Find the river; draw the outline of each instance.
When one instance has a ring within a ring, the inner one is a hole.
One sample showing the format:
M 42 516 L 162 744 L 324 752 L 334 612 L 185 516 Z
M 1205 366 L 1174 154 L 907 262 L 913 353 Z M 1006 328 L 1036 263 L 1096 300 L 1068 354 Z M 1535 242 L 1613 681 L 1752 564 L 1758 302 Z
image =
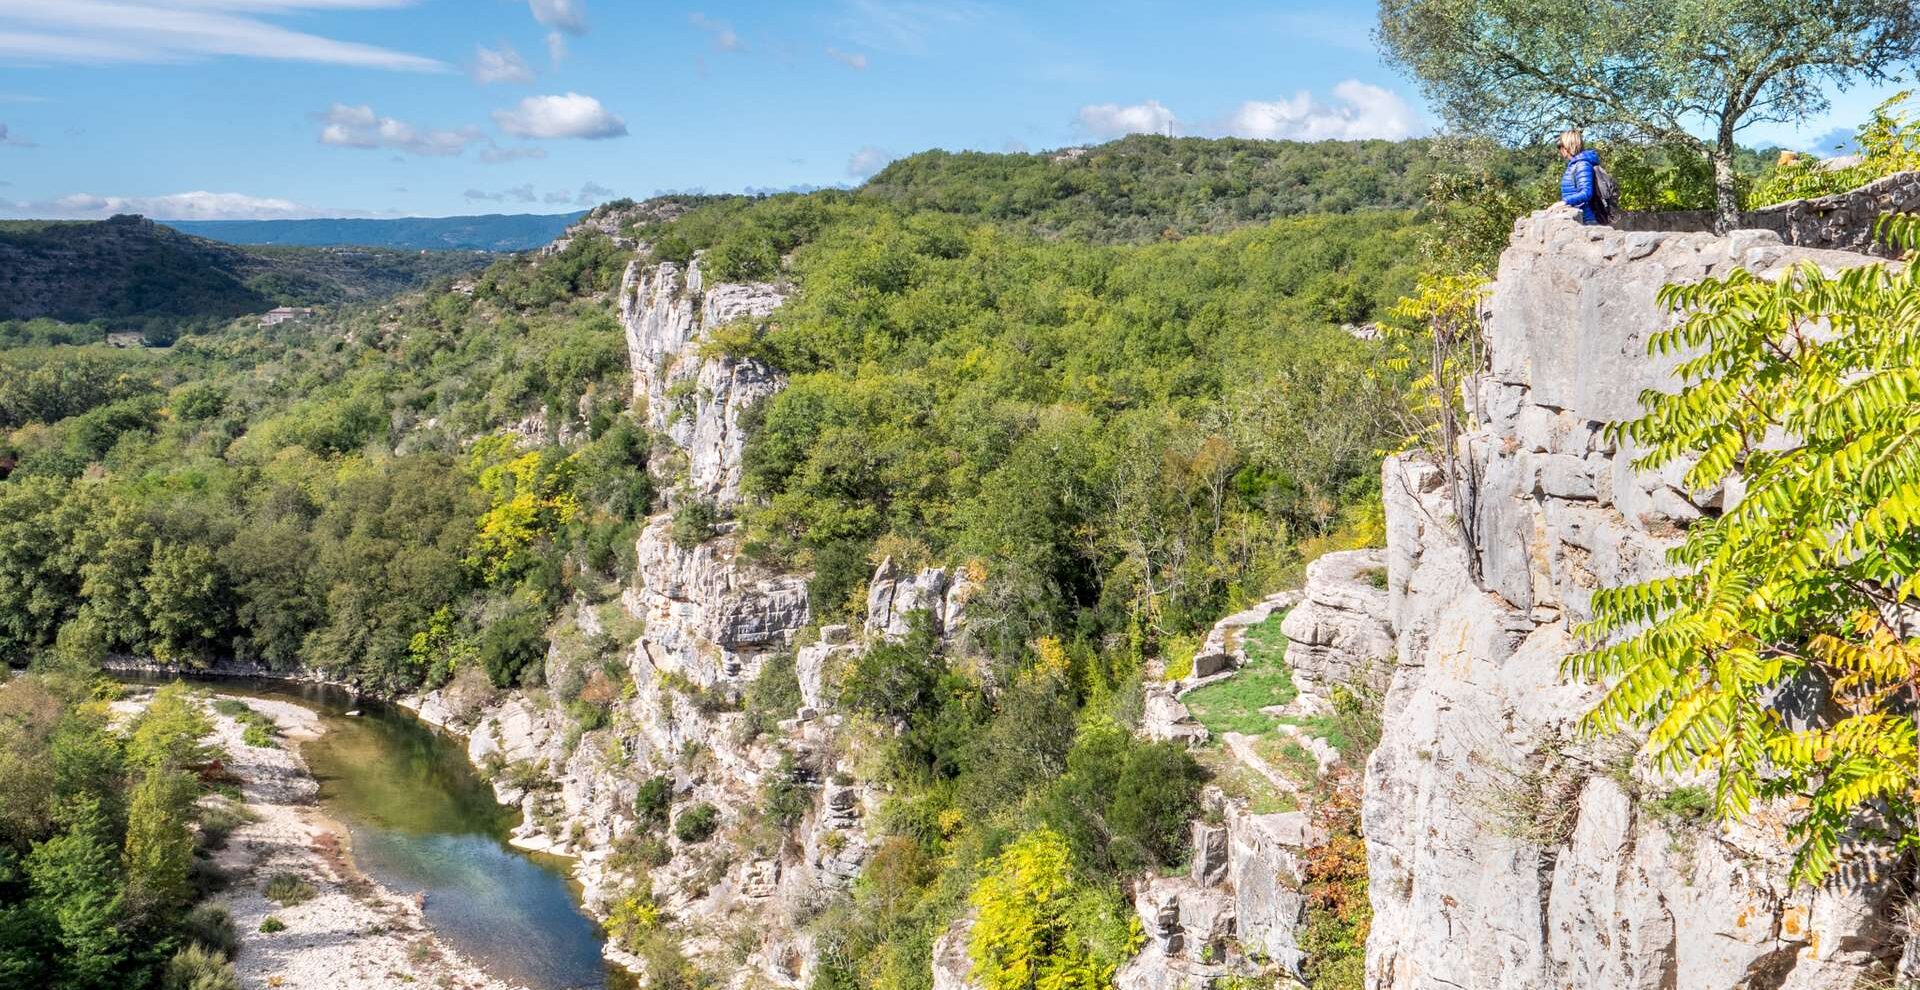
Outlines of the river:
M 602 960 L 602 932 L 582 911 L 564 859 L 525 853 L 506 842 L 519 812 L 496 803 L 491 788 L 475 772 L 458 740 L 430 728 L 403 709 L 323 686 L 255 679 L 222 679 L 214 683 L 220 693 L 296 702 L 319 713 L 327 731 L 317 740 L 303 743 L 300 751 L 319 783 L 322 810 L 351 831 L 353 860 L 363 872 L 398 894 L 422 893 L 425 920 L 442 939 L 497 978 L 538 990 L 632 987 L 631 978 Z

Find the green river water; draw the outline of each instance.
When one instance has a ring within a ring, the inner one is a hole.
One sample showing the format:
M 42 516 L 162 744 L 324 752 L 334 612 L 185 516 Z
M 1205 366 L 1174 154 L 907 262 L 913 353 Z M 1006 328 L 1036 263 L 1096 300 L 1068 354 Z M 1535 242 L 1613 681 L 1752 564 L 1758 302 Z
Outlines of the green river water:
M 250 679 L 223 679 L 212 684 L 221 693 L 295 702 L 319 712 L 328 730 L 319 739 L 301 744 L 301 751 L 320 785 L 320 803 L 328 815 L 351 830 L 354 863 L 375 880 L 401 894 L 423 893 L 425 920 L 438 935 L 495 977 L 536 990 L 632 986 L 629 977 L 602 962 L 602 932 L 582 911 L 562 859 L 530 855 L 506 844 L 509 831 L 518 821 L 518 811 L 501 806 L 472 768 L 459 741 L 435 731 L 404 710 L 326 687 Z

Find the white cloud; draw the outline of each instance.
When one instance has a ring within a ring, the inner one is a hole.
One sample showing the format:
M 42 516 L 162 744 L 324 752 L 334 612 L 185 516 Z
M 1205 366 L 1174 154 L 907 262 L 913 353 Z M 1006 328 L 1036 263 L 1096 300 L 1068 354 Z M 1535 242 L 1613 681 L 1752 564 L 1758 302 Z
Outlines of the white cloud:
M 463 198 L 469 201 L 484 201 L 499 202 L 505 199 L 505 192 L 490 192 L 474 188 L 468 188 L 463 194 Z
M 1112 103 L 1085 106 L 1080 109 L 1078 116 L 1080 125 L 1093 134 L 1104 137 L 1116 137 L 1132 133 L 1147 133 L 1166 134 L 1170 129 L 1178 131 L 1178 118 L 1174 112 L 1157 101 L 1149 100 L 1144 103 L 1125 106 Z
M 447 67 L 437 60 L 371 45 L 333 39 L 280 27 L 264 18 L 313 10 L 404 6 L 410 0 L 6 0 L 0 7 L 0 62 L 33 63 L 179 62 L 221 56 L 321 63 L 409 71 L 444 71 Z
M 1292 98 L 1275 101 L 1248 101 L 1233 112 L 1219 128 L 1221 133 L 1239 137 L 1312 141 L 1331 139 L 1351 140 L 1376 138 L 1395 140 L 1410 136 L 1422 128 L 1418 115 L 1395 91 L 1349 79 L 1334 86 L 1334 104 L 1323 103 L 1304 90 Z
M 582 187 L 575 199 L 576 205 L 585 206 L 594 206 L 615 196 L 615 190 L 600 185 L 589 180 Z
M 825 52 L 829 57 L 857 70 L 867 70 L 870 65 L 869 57 L 863 53 L 841 51 L 832 47 L 828 47 Z
M 34 142 L 11 134 L 8 127 L 5 123 L 0 123 L 0 147 L 35 147 Z
M 689 15 L 689 22 L 695 27 L 710 34 L 716 51 L 741 53 L 746 51 L 745 44 L 728 22 L 713 19 L 697 12 Z
M 576 36 L 586 33 L 589 26 L 586 19 L 584 0 L 529 0 L 529 6 L 534 17 L 541 25 Z
M 5 212 L 17 216 L 51 219 L 99 219 L 122 213 L 132 213 L 168 220 L 269 219 L 354 215 L 347 211 L 320 210 L 285 199 L 226 192 L 195 191 L 155 196 L 106 196 L 78 193 L 48 201 L 0 204 Z
M 546 194 L 543 198 L 543 202 L 550 205 L 566 204 L 573 198 L 573 194 L 566 191 L 554 191 Z
M 847 173 L 850 177 L 863 180 L 878 172 L 897 157 L 884 149 L 869 145 L 859 149 L 850 156 L 847 167 Z
M 550 61 L 557 63 L 564 61 L 568 58 L 569 52 L 565 36 L 560 31 L 552 31 L 545 37 L 545 43 Z
M 521 83 L 530 82 L 534 79 L 534 72 L 520 54 L 511 45 L 503 43 L 499 49 L 491 49 L 484 46 L 476 46 L 476 54 L 471 74 L 475 81 L 484 84 L 511 82 Z
M 605 109 L 596 98 L 572 92 L 564 94 L 527 97 L 514 107 L 495 111 L 491 116 L 502 131 L 512 136 L 526 138 L 570 138 L 599 139 L 623 136 L 629 133 L 623 120 Z
M 1403 139 L 1426 129 L 1418 113 L 1395 91 L 1349 79 L 1334 86 L 1331 103 L 1302 90 L 1289 99 L 1244 102 L 1224 118 L 1188 125 L 1171 109 L 1154 100 L 1126 106 L 1110 103 L 1082 107 L 1078 115 L 1080 126 L 1097 137 L 1116 137 L 1132 133 L 1191 133 L 1273 140 L 1317 140 Z
M 417 155 L 442 157 L 459 155 L 470 145 L 485 139 L 477 128 L 469 127 L 453 130 L 420 128 L 394 118 L 377 115 L 368 105 L 353 106 L 335 103 L 325 113 L 316 115 L 323 125 L 318 137 L 320 143 L 334 146 L 367 149 L 384 148 Z

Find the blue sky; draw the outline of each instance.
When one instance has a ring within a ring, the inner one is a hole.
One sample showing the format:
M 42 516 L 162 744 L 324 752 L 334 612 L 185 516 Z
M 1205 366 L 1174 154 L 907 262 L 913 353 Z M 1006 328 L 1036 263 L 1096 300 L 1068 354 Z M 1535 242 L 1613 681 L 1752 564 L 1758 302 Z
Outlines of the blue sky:
M 732 191 L 855 183 L 893 156 L 933 147 L 1031 151 L 1107 139 L 1134 130 L 1297 138 L 1412 136 L 1435 126 L 1414 85 L 1383 66 L 1370 41 L 1371 4 L 1123 1 L 1031 3 L 917 0 L 662 3 L 651 0 L 0 0 L 0 215 L 89 217 L 129 211 L 167 218 L 561 212 L 621 195 L 642 197 L 666 190 Z M 1808 147 L 1859 119 L 1886 91 L 1860 90 L 1837 97 L 1833 113 L 1798 130 L 1757 127 L 1748 139 Z

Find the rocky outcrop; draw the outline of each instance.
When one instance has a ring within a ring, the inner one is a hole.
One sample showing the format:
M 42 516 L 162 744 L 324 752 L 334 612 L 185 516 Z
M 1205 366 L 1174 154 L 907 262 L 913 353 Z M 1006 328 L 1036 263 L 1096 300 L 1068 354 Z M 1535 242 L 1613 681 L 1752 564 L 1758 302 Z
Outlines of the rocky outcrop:
M 966 605 L 979 588 L 979 578 L 973 569 L 963 567 L 954 572 L 944 567 L 931 567 L 909 575 L 889 556 L 884 559 L 869 582 L 865 629 L 869 636 L 897 639 L 907 636 L 911 616 L 917 612 L 924 612 L 934 635 L 944 638 L 958 632 L 964 624 Z
M 1474 392 L 1476 428 L 1461 440 L 1461 482 L 1454 487 L 1429 463 L 1390 459 L 1383 474 L 1388 522 L 1388 597 L 1398 660 L 1387 697 L 1384 738 L 1368 763 L 1363 811 L 1374 916 L 1368 956 L 1370 986 L 1386 990 L 1457 988 L 1846 988 L 1901 950 L 1882 922 L 1894 909 L 1891 870 L 1814 890 L 1788 888 L 1784 809 L 1767 808 L 1749 822 L 1723 826 L 1656 811 L 1652 798 L 1686 783 L 1633 764 L 1631 741 L 1582 739 L 1574 729 L 1597 689 L 1560 678 L 1560 661 L 1577 648 L 1570 627 L 1587 616 L 1592 589 L 1658 574 L 1664 550 L 1689 522 L 1738 493 L 1687 491 L 1678 472 L 1636 473 L 1633 448 L 1608 441 L 1600 424 L 1635 416 L 1641 389 L 1671 387 L 1675 358 L 1647 358 L 1644 341 L 1670 319 L 1654 298 L 1662 285 L 1726 272 L 1737 265 L 1769 273 L 1804 259 L 1834 270 L 1869 262 L 1860 255 L 1791 247 L 1770 231 L 1740 231 L 1728 236 L 1583 228 L 1560 208 L 1519 221 L 1488 305 L 1489 370 Z
M 671 515 L 663 514 L 650 520 L 637 540 L 636 585 L 625 594 L 629 613 L 645 622 L 647 633 L 635 647 L 655 669 L 670 671 L 703 687 L 739 683 L 752 678 L 768 653 L 789 646 L 795 633 L 810 621 L 805 577 L 770 573 L 738 555 L 735 539 L 727 534 L 693 546 L 681 546 L 671 538 Z
M 1309 692 L 1322 693 L 1332 684 L 1363 684 L 1373 691 L 1384 691 L 1393 663 L 1394 643 L 1387 586 L 1386 556 L 1383 550 L 1363 549 L 1326 554 L 1308 565 L 1302 599 L 1282 622 L 1281 631 L 1288 641 L 1285 660 L 1297 684 Z
M 1874 233 L 1879 217 L 1891 212 L 1913 212 L 1920 204 L 1920 172 L 1903 172 L 1887 176 L 1853 190 L 1818 198 L 1793 200 L 1741 214 L 1739 229 L 1772 232 L 1785 244 L 1814 249 L 1833 249 L 1875 254 L 1893 253 Z M 1623 214 L 1613 222 L 1617 229 L 1648 232 L 1711 231 L 1714 223 L 1713 211 L 1691 211 Z
M 653 435 L 670 440 L 669 453 L 684 462 L 684 482 L 668 491 L 670 500 L 705 499 L 723 508 L 738 502 L 745 434 L 740 419 L 750 407 L 784 387 L 784 377 L 759 360 L 701 352 L 712 331 L 741 321 L 764 320 L 786 300 L 787 288 L 770 283 L 706 285 L 698 257 L 685 268 L 668 262 L 646 267 L 636 260 L 627 267 L 619 292 L 619 314 L 626 331 L 635 398 L 643 404 L 645 425 Z

